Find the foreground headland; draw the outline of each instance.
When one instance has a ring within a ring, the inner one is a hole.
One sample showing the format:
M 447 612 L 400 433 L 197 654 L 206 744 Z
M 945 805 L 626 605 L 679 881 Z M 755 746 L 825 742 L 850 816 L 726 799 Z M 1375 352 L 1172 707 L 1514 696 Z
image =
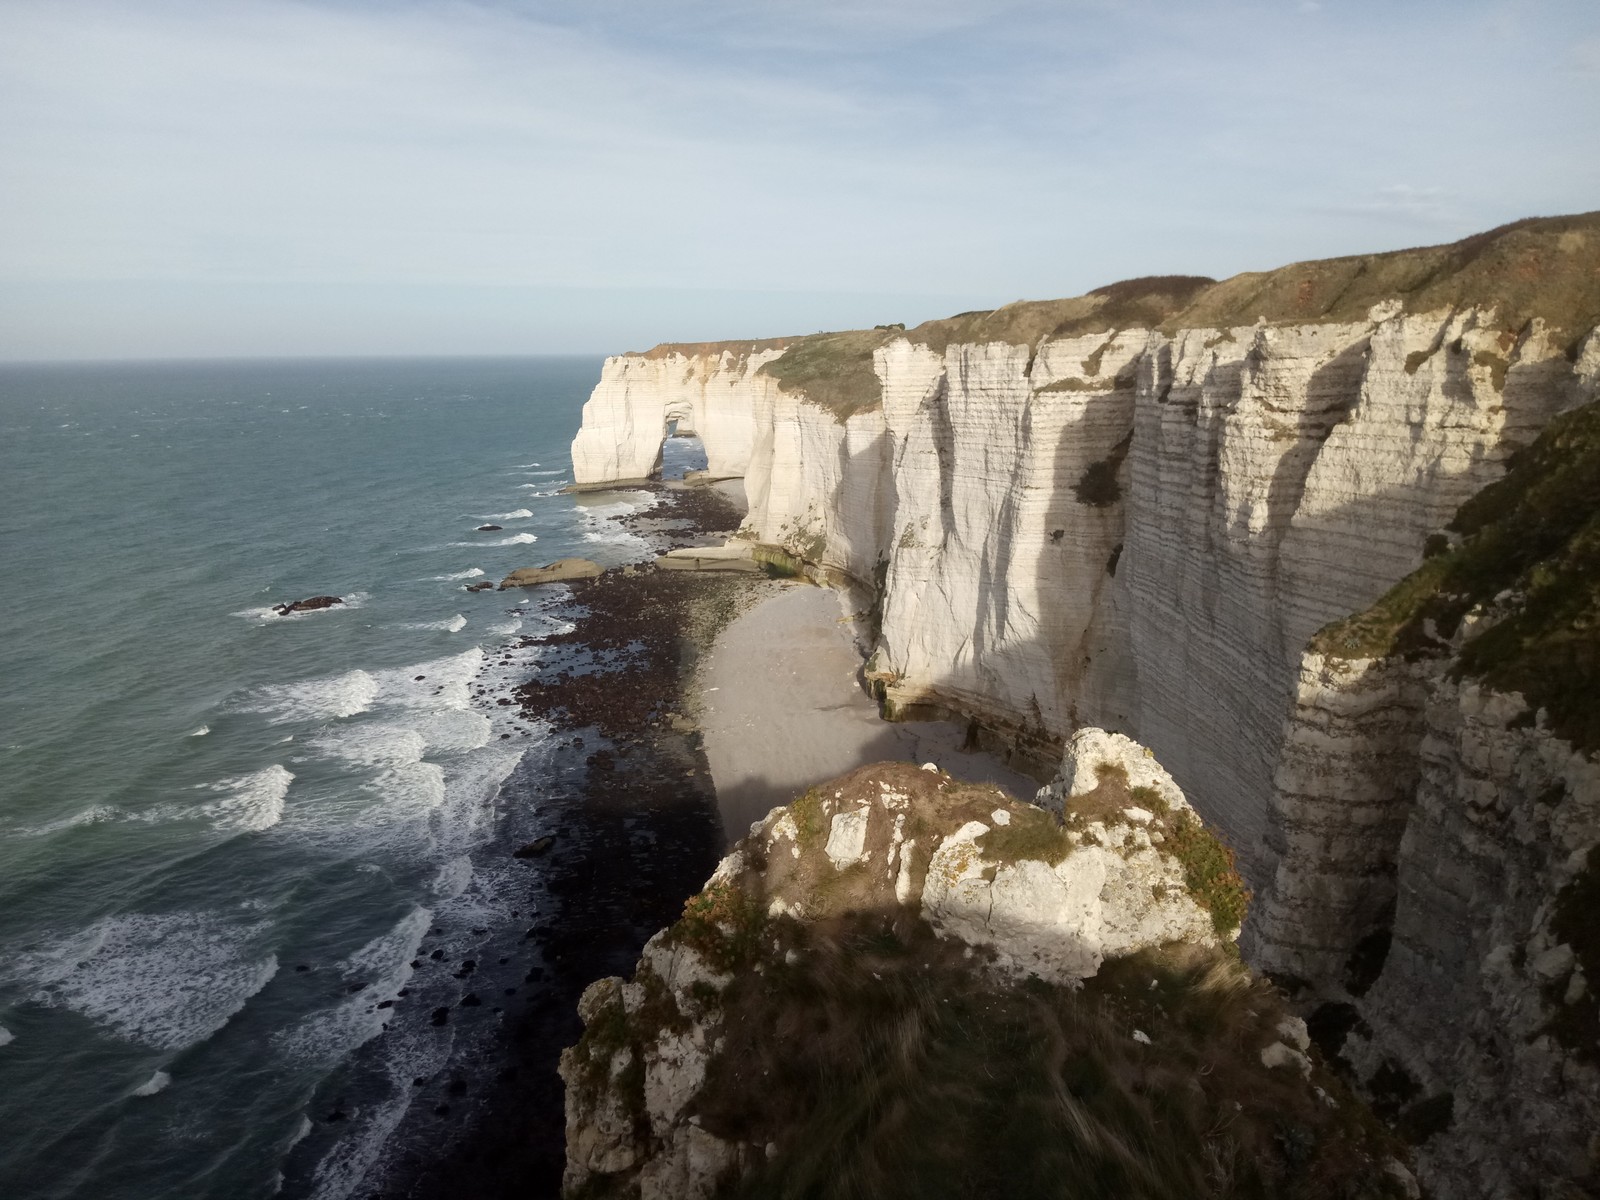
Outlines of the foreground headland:
M 524 718 L 548 722 L 563 740 L 547 763 L 519 854 L 538 860 L 538 881 L 528 899 L 533 921 L 524 934 L 530 963 L 517 988 L 538 997 L 528 1008 L 508 1007 L 487 1089 L 446 1085 L 435 1108 L 419 1105 L 396 1143 L 405 1157 L 390 1164 L 384 1193 L 422 1200 L 455 1196 L 467 1178 L 476 1197 L 555 1196 L 559 1190 L 565 1152 L 561 1082 L 554 1071 L 558 1054 L 581 1035 L 576 1000 L 593 979 L 629 971 L 649 936 L 676 919 L 725 850 L 754 820 L 813 781 L 887 757 L 936 760 L 962 777 L 1029 791 L 1036 785 L 986 754 L 961 751 L 964 729 L 946 722 L 885 725 L 859 683 L 861 657 L 840 595 L 802 580 L 749 573 L 667 571 L 647 562 L 567 583 L 576 606 L 570 629 L 542 640 L 553 656 L 512 695 Z M 658 490 L 659 505 L 623 522 L 659 549 L 729 536 L 743 512 L 711 488 Z
M 1275 978 L 1307 1020 L 1319 1051 L 1412 1139 L 1418 1171 L 1436 1196 L 1487 1196 L 1591 1185 L 1600 1177 L 1600 1015 L 1592 982 L 1600 971 L 1589 912 L 1600 867 L 1599 591 L 1593 585 L 1600 499 L 1600 214 L 1522 222 L 1447 246 L 1302 264 L 1226 280 L 1142 278 L 1066 301 L 1024 303 L 929 324 L 756 342 L 669 346 L 608 360 L 572 450 L 579 484 L 649 477 L 670 420 L 702 436 L 712 476 L 743 478 L 750 508 L 734 545 L 840 587 L 868 626 L 866 676 L 888 717 L 948 717 L 1036 778 L 1051 774 L 1072 731 L 1095 725 L 1137 738 L 1171 773 L 1199 814 L 1234 846 L 1256 899 L 1240 943 L 1247 961 Z

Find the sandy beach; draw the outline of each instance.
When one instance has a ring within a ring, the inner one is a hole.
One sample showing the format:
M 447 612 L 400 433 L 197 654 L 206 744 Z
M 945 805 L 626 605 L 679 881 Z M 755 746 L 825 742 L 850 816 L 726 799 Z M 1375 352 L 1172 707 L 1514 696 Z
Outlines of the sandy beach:
M 949 722 L 885 723 L 857 680 L 861 664 L 839 595 L 829 589 L 794 583 L 753 607 L 723 630 L 697 675 L 703 743 L 729 842 L 736 840 L 773 807 L 790 801 L 810 786 L 864 765 L 885 760 L 932 762 L 959 778 L 996 784 L 1019 798 L 1030 799 L 1039 785 L 987 754 L 962 752 L 965 730 Z

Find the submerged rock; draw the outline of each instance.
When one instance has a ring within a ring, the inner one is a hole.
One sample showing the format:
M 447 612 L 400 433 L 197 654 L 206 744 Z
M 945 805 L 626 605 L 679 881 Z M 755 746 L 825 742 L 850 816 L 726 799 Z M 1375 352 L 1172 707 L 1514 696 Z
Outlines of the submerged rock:
M 482 524 L 476 527 L 476 531 L 482 532 L 501 531 L 504 527 L 498 524 L 491 524 Z

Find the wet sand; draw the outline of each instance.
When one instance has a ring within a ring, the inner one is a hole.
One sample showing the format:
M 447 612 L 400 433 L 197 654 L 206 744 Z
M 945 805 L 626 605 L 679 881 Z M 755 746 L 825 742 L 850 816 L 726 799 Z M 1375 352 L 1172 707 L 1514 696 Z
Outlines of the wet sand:
M 728 841 L 736 840 L 773 807 L 791 801 L 809 786 L 883 759 L 934 763 L 958 778 L 993 783 L 1020 798 L 1029 800 L 1040 785 L 986 754 L 962 752 L 966 729 L 948 722 L 885 723 L 860 684 L 861 663 L 839 595 L 827 589 L 792 583 L 738 618 L 722 632 L 697 676 L 703 744 Z

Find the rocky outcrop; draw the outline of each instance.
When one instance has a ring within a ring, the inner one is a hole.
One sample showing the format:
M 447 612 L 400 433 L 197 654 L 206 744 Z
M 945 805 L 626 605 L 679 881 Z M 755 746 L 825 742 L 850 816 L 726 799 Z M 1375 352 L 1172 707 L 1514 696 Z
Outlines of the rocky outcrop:
M 815 1174 L 832 1190 L 802 1194 L 921 1194 L 918 1177 L 953 1170 L 995 1194 L 1026 1194 L 1031 1177 L 1070 1179 L 1060 1155 L 1120 1194 L 1223 1195 L 1235 1184 L 1295 1195 L 1291 1177 L 1343 1185 L 1326 1194 L 1402 1196 L 1406 1170 L 1325 1091 L 1332 1080 L 1312 1063 L 1305 1026 L 1219 948 L 1227 933 L 1191 845 L 1206 836 L 1169 777 L 1134 743 L 1093 730 L 1080 735 L 1062 775 L 1042 795 L 1060 816 L 911 764 L 879 764 L 821 786 L 754 825 L 674 926 L 650 940 L 632 980 L 602 979 L 583 995 L 584 1039 L 561 1059 L 568 1106 L 567 1194 L 681 1200 L 727 1194 L 762 1195 Z M 994 1040 L 1005 1040 L 1007 1069 L 997 1072 Z M 996 1122 L 1024 1139 L 1014 1150 Z
M 295 601 L 287 602 L 272 606 L 273 613 L 279 616 L 287 616 L 300 613 L 318 611 L 346 604 L 342 597 L 330 595 L 319 595 Z
M 603 574 L 603 568 L 597 563 L 583 558 L 566 558 L 538 567 L 516 568 L 499 583 L 500 591 L 516 587 L 528 587 L 557 582 L 593 578 Z

